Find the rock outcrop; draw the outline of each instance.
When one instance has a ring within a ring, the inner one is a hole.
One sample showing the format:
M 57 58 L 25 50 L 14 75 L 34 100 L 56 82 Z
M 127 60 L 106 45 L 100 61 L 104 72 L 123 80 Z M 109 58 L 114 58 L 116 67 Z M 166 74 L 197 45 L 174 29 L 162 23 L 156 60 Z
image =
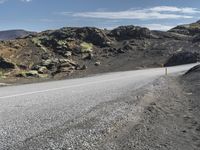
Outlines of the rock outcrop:
M 137 39 L 141 39 L 150 38 L 151 32 L 149 29 L 136 26 L 121 26 L 111 31 L 110 34 L 112 36 L 119 40 Z
M 169 32 L 173 32 L 181 34 L 193 36 L 198 33 L 200 33 L 200 21 L 198 21 L 195 23 L 183 25 L 180 25 L 170 30 L 169 31 Z
M 183 64 L 196 63 L 199 59 L 199 55 L 198 53 L 186 52 L 183 52 L 175 54 L 173 56 L 168 59 L 164 66 L 168 67 L 168 66 L 183 65 Z

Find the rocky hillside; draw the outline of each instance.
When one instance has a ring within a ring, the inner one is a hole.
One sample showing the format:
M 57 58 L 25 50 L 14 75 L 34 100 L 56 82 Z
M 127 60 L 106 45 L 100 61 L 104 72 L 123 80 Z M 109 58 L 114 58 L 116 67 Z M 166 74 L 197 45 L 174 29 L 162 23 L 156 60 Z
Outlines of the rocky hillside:
M 96 28 L 85 27 L 81 28 L 66 27 L 58 30 L 46 31 L 36 34 L 26 36 L 26 37 L 10 41 L 4 41 L 0 42 L 0 76 L 2 80 L 8 79 L 33 78 L 61 78 L 82 76 L 105 72 L 127 70 L 151 67 L 159 67 L 165 64 L 167 66 L 179 64 L 195 62 L 199 60 L 200 46 L 200 41 L 197 37 L 200 32 L 196 32 L 197 34 L 192 35 L 185 34 L 173 29 L 168 32 L 154 31 L 150 31 L 149 29 L 135 26 L 122 26 L 112 30 L 103 30 Z M 178 62 L 173 62 L 171 57 L 178 58 Z
M 9 30 L 5 31 L 0 31 L 0 41 L 3 40 L 14 40 L 14 39 L 26 36 L 30 34 L 36 34 L 33 32 L 31 32 L 23 30 Z
M 197 21 L 197 22 L 190 24 L 180 25 L 168 31 L 171 32 L 176 32 L 177 33 L 186 35 L 193 36 L 200 33 L 200 21 Z

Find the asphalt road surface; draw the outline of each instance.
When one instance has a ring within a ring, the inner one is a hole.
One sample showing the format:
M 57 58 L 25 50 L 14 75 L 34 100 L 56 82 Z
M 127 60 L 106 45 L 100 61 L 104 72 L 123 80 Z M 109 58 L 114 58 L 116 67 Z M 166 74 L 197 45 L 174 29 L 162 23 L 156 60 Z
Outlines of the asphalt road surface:
M 144 86 L 159 77 L 165 75 L 165 68 L 158 68 L 154 69 L 150 69 L 133 71 L 109 73 L 95 76 L 77 79 L 58 81 L 54 81 L 45 83 L 41 83 L 4 87 L 0 88 L 0 150 L 9 149 L 38 149 L 33 145 L 29 145 L 31 138 L 41 137 L 45 131 L 62 127 L 67 121 L 77 118 L 81 119 L 82 116 L 98 106 L 100 107 L 100 104 L 116 100 L 123 95 L 127 95 L 130 90 L 132 91 Z M 182 66 L 170 67 L 168 69 L 168 74 L 177 73 L 182 73 L 197 64 L 191 64 Z M 54 147 L 50 141 L 50 146 Z M 51 137 L 58 136 L 56 135 L 51 135 Z M 72 140 L 74 138 L 72 134 L 71 136 Z M 24 148 L 24 144 L 26 144 L 26 148 Z M 44 147 L 40 149 L 45 149 Z

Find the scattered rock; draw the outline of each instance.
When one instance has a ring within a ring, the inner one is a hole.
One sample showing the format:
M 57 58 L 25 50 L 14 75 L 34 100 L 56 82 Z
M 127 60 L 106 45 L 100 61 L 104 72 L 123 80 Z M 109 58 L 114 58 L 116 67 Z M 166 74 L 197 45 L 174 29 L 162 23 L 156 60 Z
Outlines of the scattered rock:
M 58 69 L 58 72 L 65 72 L 72 73 L 75 69 L 75 67 L 71 66 L 73 67 L 62 67 Z
M 77 65 L 75 69 L 78 70 L 86 70 L 87 68 L 87 66 L 85 65 L 79 66 L 81 65 Z
M 86 70 L 87 68 L 86 64 L 85 66 L 84 64 L 81 68 L 81 70 Z
M 116 51 L 119 53 L 125 53 L 125 51 L 121 48 L 120 48 Z
M 70 51 L 66 51 L 68 52 L 65 52 L 64 56 L 69 57 L 73 56 L 72 55 L 72 52 Z
M 27 70 L 29 67 L 25 65 L 19 64 L 21 65 L 18 65 L 19 68 L 23 70 Z
M 98 62 L 95 62 L 96 67 L 97 66 L 101 65 L 101 62 L 97 61 Z
M 4 83 L 0 83 L 0 87 L 7 86 L 11 85 L 10 84 Z
M 81 57 L 85 60 L 88 60 L 86 59 L 90 60 L 95 56 L 91 53 L 87 53 L 89 54 L 85 54 Z

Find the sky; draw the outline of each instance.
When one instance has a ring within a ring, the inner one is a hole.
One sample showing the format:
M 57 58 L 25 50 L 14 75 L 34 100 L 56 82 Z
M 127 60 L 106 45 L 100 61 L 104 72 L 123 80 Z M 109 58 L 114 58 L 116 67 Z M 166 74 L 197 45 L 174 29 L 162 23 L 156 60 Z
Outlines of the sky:
M 167 30 L 173 27 L 181 24 L 185 24 L 195 22 L 200 19 L 200 0 L 0 0 L 0 30 L 19 29 L 23 29 L 33 31 L 41 31 L 51 29 L 55 29 L 63 27 L 72 26 L 80 27 L 84 26 L 88 26 L 102 28 L 112 29 L 118 26 L 125 25 L 135 25 L 140 26 L 147 27 L 153 30 Z

